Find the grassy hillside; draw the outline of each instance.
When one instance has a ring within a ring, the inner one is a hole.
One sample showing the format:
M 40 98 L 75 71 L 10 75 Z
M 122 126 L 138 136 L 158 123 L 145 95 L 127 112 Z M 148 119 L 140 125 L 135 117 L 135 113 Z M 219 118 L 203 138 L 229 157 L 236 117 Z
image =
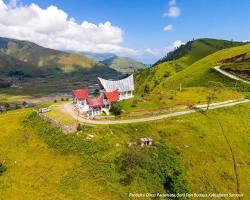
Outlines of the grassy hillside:
M 13 71 L 20 70 L 27 74 L 33 71 L 34 66 L 28 63 L 26 63 L 22 61 L 8 55 L 4 53 L 0 52 L 0 72 L 1 72 L 3 76 L 3 74 L 7 74 L 8 72 Z
M 33 43 L 27 41 L 23 41 L 5 38 L 0 38 L 0 50 L 8 55 L 20 60 L 34 65 L 40 67 L 53 68 L 57 67 L 64 71 L 68 70 L 69 72 L 73 70 L 69 68 L 74 67 L 74 66 L 84 68 L 90 68 L 98 64 L 98 62 L 92 60 L 86 57 L 75 54 L 71 54 L 47 48 L 42 47 Z
M 93 73 L 98 70 L 107 71 L 114 74 L 116 72 L 110 69 L 104 65 L 94 60 L 80 54 L 68 53 L 47 48 L 42 47 L 36 44 L 27 41 L 23 41 L 5 38 L 0 38 L 0 52 L 4 53 L 13 58 L 12 63 L 8 63 L 8 66 L 16 65 L 16 62 L 26 63 L 33 66 L 33 68 L 29 68 L 30 70 L 30 74 L 35 74 L 39 75 L 42 71 L 44 75 L 45 74 L 53 74 L 51 75 L 70 73 L 80 71 L 89 71 L 93 70 Z
M 125 57 L 121 57 L 116 56 L 109 58 L 101 62 L 104 64 L 115 70 L 124 74 L 130 74 L 144 69 L 147 67 L 144 64 L 134 60 L 130 58 Z
M 226 85 L 230 85 L 232 86 L 234 82 L 230 79 L 226 78 L 219 74 L 218 74 L 212 70 L 212 67 L 221 64 L 221 60 L 228 58 L 230 58 L 240 54 L 244 54 L 249 55 L 250 53 L 250 44 L 247 44 L 242 46 L 230 48 L 219 51 L 204 58 L 192 64 L 192 65 L 180 72 L 175 75 L 164 80 L 157 86 L 152 90 L 157 91 L 159 91 L 169 89 L 177 89 L 181 83 L 183 87 L 205 86 L 207 85 L 209 81 L 221 82 Z
M 179 72 L 188 67 L 197 61 L 219 50 L 230 47 L 238 46 L 244 44 L 240 42 L 235 42 L 223 40 L 220 40 L 205 38 L 199 39 L 191 41 L 175 50 L 171 52 L 165 57 L 157 62 L 154 66 L 139 73 L 136 77 L 137 82 L 139 83 L 137 89 L 139 92 L 143 92 L 143 89 L 147 83 L 150 87 L 152 89 L 165 80 L 169 77 Z
M 231 58 L 229 59 L 222 60 L 221 68 L 226 71 L 247 80 L 250 80 L 250 54 L 245 53 Z
M 116 55 L 112 53 L 100 53 L 84 52 L 79 52 L 80 54 L 88 57 L 95 60 L 99 61 L 103 61 L 110 58 L 115 57 Z
M 200 113 L 196 113 L 148 123 L 124 125 L 117 125 L 90 127 L 83 127 L 79 134 L 64 135 L 56 129 L 32 115 L 23 123 L 25 117 L 30 111 L 15 111 L 8 114 L 0 115 L 0 120 L 5 125 L 0 127 L 1 132 L 0 139 L 0 160 L 7 168 L 0 179 L 0 191 L 2 199 L 15 199 L 20 198 L 31 199 L 128 199 L 128 193 L 161 192 L 177 192 L 173 188 L 183 189 L 187 183 L 180 178 L 171 179 L 172 170 L 177 170 L 176 175 L 180 174 L 188 183 L 189 193 L 237 193 L 237 177 L 239 184 L 238 190 L 244 194 L 244 198 L 249 199 L 248 181 L 250 176 L 249 167 L 249 139 L 248 135 L 250 119 L 249 111 L 250 105 L 246 104 L 233 107 L 209 111 L 207 116 Z M 154 146 L 150 148 L 135 148 L 135 142 L 142 137 L 152 137 Z M 95 136 L 92 140 L 86 139 L 88 133 Z M 164 176 L 160 169 L 168 169 Z M 160 179 L 166 175 L 170 176 L 167 179 Z M 233 150 L 234 162 L 230 146 Z M 129 148 L 129 143 L 133 144 Z

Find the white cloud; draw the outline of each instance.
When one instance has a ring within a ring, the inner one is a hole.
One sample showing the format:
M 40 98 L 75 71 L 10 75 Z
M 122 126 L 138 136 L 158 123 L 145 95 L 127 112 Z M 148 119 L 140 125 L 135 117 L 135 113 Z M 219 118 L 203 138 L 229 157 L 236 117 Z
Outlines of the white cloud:
M 173 30 L 173 25 L 169 24 L 171 25 L 167 25 L 164 27 L 164 31 L 168 32 Z
M 112 52 L 122 56 L 128 56 L 145 62 L 151 63 L 157 60 L 164 55 L 178 46 L 181 42 L 176 41 L 175 43 L 168 47 L 164 48 L 160 48 L 140 50 L 130 48 L 122 46 L 123 38 L 123 32 L 120 27 L 112 25 L 109 21 L 97 24 L 85 21 L 81 23 L 77 23 L 75 19 L 71 17 L 64 11 L 55 6 L 52 5 L 44 9 L 33 3 L 29 5 L 18 5 L 15 0 L 12 0 L 8 5 L 2 0 L 0 0 L 0 36 L 24 40 L 29 40 L 45 47 L 62 50 L 101 52 Z
M 175 48 L 177 48 L 184 44 L 181 40 L 175 40 L 177 41 L 173 42 L 172 46 Z
M 66 12 L 52 5 L 44 9 L 33 3 L 29 5 L 17 5 L 15 0 L 11 0 L 9 4 L 5 4 L 3 0 L 0 0 L 0 36 L 31 41 L 43 46 L 63 50 L 87 51 L 98 52 L 109 52 L 131 54 L 136 54 L 138 50 L 133 49 L 121 46 L 123 39 L 123 32 L 121 28 L 113 25 L 109 21 L 102 23 L 96 24 L 85 21 L 81 23 L 77 23 L 73 18 L 70 18 Z
M 180 8 L 176 6 L 172 6 L 172 8 L 171 6 L 165 14 L 164 12 L 164 16 L 172 17 L 175 18 L 179 16 L 180 16 L 181 12 L 181 9 Z

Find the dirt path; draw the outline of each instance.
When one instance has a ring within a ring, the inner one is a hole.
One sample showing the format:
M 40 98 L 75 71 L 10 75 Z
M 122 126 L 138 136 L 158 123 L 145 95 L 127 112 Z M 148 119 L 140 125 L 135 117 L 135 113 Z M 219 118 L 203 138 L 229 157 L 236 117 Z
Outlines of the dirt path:
M 199 111 L 197 110 L 189 110 L 171 113 L 157 116 L 141 118 L 137 119 L 117 120 L 108 120 L 102 121 L 86 119 L 79 116 L 77 114 L 74 109 L 74 106 L 70 103 L 66 103 L 62 108 L 62 109 L 80 122 L 88 124 L 97 124 L 101 125 L 110 124 L 123 124 L 136 123 L 152 121 L 158 120 L 171 117 L 189 114 L 194 113 Z M 244 99 L 245 100 L 236 101 L 229 103 L 224 103 L 226 104 L 221 103 L 213 105 L 210 106 L 209 110 L 217 109 L 220 108 L 233 106 L 239 104 L 245 103 L 249 103 L 250 101 L 250 100 Z M 200 108 L 200 110 L 204 110 L 207 108 Z
M 230 78 L 235 80 L 244 82 L 245 83 L 250 84 L 250 82 L 243 79 L 227 72 L 223 70 L 220 68 L 222 66 L 215 66 L 214 69 L 218 72 Z

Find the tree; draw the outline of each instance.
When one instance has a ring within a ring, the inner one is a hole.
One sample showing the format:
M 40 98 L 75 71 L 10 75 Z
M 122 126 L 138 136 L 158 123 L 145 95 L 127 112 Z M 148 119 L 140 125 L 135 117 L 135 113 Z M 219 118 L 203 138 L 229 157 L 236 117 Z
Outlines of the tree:
M 122 107 L 119 103 L 115 102 L 117 103 L 113 103 L 110 110 L 111 113 L 117 116 L 121 114 Z
M 217 99 L 217 95 L 221 92 L 224 86 L 222 83 L 218 82 L 215 82 L 211 81 L 209 82 L 208 83 L 207 89 L 208 91 L 207 102 L 207 106 L 206 111 L 208 111 L 211 103 L 216 99 Z
M 7 169 L 0 161 L 0 177 Z
M 149 93 L 149 87 L 147 83 L 144 88 L 144 93 L 147 94 Z

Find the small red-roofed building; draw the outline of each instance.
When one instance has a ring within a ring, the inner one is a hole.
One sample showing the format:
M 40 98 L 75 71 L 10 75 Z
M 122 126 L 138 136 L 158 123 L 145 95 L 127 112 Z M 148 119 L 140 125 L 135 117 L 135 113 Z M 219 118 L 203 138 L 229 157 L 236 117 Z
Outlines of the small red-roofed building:
M 102 113 L 102 108 L 105 106 L 104 101 L 104 96 L 102 93 L 100 96 L 96 98 L 90 97 L 87 98 L 87 105 L 89 106 L 89 110 L 87 112 L 89 116 L 93 116 L 98 115 Z
M 120 95 L 119 90 L 117 89 L 111 92 L 104 92 L 105 98 L 111 105 L 114 101 L 115 102 L 119 101 Z
M 88 88 L 83 88 L 85 89 L 81 89 L 73 90 L 73 96 L 74 102 L 77 108 L 82 112 L 86 112 L 89 108 L 87 103 L 87 99 L 89 95 L 88 92 Z

